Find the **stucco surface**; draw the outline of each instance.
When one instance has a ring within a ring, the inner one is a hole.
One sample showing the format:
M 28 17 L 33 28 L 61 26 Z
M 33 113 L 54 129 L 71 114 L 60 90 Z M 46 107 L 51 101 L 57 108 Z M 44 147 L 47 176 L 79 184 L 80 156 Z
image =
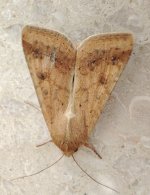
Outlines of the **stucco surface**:
M 26 25 L 32 25 L 60 31 L 70 38 L 73 42 L 77 44 L 88 36 L 99 33 L 112 32 L 129 32 L 133 33 L 134 39 L 134 47 L 132 55 L 109 100 L 100 119 L 99 119 L 91 137 L 91 141 L 104 158 L 100 160 L 92 152 L 83 147 L 74 155 L 79 164 L 95 179 L 118 190 L 121 195 L 149 195 L 150 191 L 150 10 L 150 1 L 146 0 L 111 0 L 46 0 L 4 0 L 0 2 L 0 194 L 3 195 L 89 195 L 108 195 L 116 193 L 97 184 L 83 173 L 76 165 L 72 158 L 65 157 L 55 165 L 41 173 L 31 177 L 10 181 L 12 179 L 24 175 L 31 174 L 40 170 L 53 163 L 62 155 L 60 150 L 51 143 L 36 149 L 36 145 L 50 139 L 50 136 L 41 112 L 25 102 L 29 102 L 38 107 L 39 106 L 22 50 L 21 39 L 22 28 Z

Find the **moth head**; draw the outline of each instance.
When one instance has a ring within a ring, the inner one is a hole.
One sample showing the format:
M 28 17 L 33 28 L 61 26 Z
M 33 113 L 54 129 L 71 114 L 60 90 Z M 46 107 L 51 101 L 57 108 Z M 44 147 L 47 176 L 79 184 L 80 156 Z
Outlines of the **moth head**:
M 62 151 L 64 154 L 64 155 L 68 156 L 68 157 L 73 155 L 74 153 L 78 151 L 79 146 L 78 142 L 77 144 L 72 142 L 68 143 L 69 142 L 65 142 L 60 145 L 59 146 L 59 147 Z

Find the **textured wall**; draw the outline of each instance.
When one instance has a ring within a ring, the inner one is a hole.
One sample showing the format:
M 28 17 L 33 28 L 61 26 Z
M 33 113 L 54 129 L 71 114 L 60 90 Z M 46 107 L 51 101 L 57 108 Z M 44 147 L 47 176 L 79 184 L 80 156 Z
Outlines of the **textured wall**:
M 71 158 L 64 157 L 59 163 L 47 170 L 35 176 L 22 179 L 10 182 L 9 179 L 33 173 L 51 164 L 59 158 L 62 153 L 52 144 L 48 144 L 40 148 L 35 148 L 36 145 L 49 139 L 49 134 L 42 114 L 24 101 L 29 101 L 34 105 L 39 106 L 23 54 L 21 43 L 21 33 L 23 26 L 30 24 L 60 31 L 70 37 L 76 44 L 88 36 L 96 33 L 113 32 L 132 32 L 135 39 L 134 50 L 130 60 L 108 102 L 91 138 L 92 142 L 103 157 L 103 160 L 99 160 L 93 153 L 85 148 L 81 148 L 75 156 L 80 165 L 93 177 L 97 180 L 118 190 L 124 195 L 148 195 L 150 191 L 150 10 L 150 1 L 146 0 L 61 0 L 4 0 L 0 2 L 0 194 L 3 195 L 59 195 L 70 195 L 74 194 L 83 195 L 116 194 L 97 184 L 86 176 L 76 165 Z

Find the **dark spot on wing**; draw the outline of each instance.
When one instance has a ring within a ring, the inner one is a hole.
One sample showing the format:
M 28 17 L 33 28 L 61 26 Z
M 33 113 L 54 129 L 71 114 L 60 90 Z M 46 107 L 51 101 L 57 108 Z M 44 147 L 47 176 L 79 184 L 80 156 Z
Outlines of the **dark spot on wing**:
M 40 49 L 41 48 L 37 48 L 33 49 L 33 57 L 42 59 L 43 58 L 42 53 Z
M 48 95 L 48 91 L 49 90 L 45 89 L 44 88 L 43 93 L 45 96 Z
M 101 84 L 106 84 L 107 82 L 107 80 L 105 76 L 103 75 L 101 75 L 100 78 L 100 80 L 99 80 Z
M 111 60 L 113 65 L 115 65 L 117 63 L 118 59 L 116 56 L 112 56 Z
M 54 52 L 52 56 L 51 55 L 51 60 L 54 61 L 55 61 L 55 68 L 57 68 L 60 72 L 64 74 L 71 70 L 74 66 L 75 58 L 75 56 L 69 56 L 67 53 L 60 50 L 56 53 L 58 54 L 55 54 L 55 50 Z
M 40 80 L 45 80 L 47 76 L 47 75 L 48 74 L 39 72 L 38 71 L 37 76 Z

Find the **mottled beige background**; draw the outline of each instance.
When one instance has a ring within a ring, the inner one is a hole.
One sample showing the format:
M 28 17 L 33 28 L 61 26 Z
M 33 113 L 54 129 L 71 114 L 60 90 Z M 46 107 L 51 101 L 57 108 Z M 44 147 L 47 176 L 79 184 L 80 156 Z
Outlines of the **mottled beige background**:
M 35 176 L 11 182 L 9 179 L 33 173 L 51 164 L 59 158 L 62 153 L 52 144 L 48 144 L 40 148 L 35 148 L 36 145 L 49 139 L 49 134 L 41 113 L 24 102 L 29 101 L 33 104 L 39 106 L 23 54 L 21 43 L 21 32 L 24 25 L 30 24 L 61 31 L 68 36 L 76 43 L 78 43 L 88 36 L 96 33 L 113 32 L 132 32 L 135 38 L 134 50 L 129 62 L 109 100 L 91 138 L 92 142 L 103 157 L 101 161 L 93 153 L 85 148 L 81 148 L 75 156 L 82 167 L 92 176 L 96 179 L 120 191 L 121 195 L 150 195 L 150 10 L 150 0 L 40 0 L 1 0 L 0 3 L 0 195 L 106 195 L 115 194 L 115 193 L 97 184 L 86 176 L 76 165 L 72 159 L 65 157 L 57 164 L 44 172 Z

